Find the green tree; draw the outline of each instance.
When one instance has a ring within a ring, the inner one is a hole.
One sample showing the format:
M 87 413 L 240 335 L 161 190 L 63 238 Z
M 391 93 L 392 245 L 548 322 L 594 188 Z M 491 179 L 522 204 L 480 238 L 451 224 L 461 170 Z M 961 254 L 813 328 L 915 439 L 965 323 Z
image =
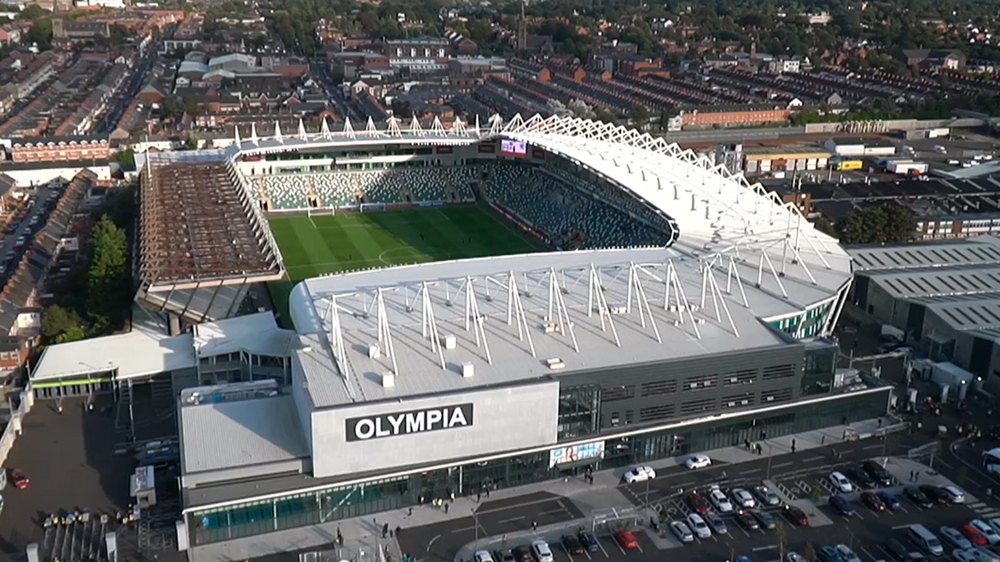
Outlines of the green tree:
M 846 216 L 837 226 L 841 241 L 846 244 L 886 244 L 906 242 L 911 241 L 916 235 L 916 222 L 911 210 L 893 203 L 889 203 L 877 206 L 869 207 Z
M 819 501 L 822 496 L 822 488 L 817 485 L 811 488 L 811 492 L 810 494 L 813 501 Z
M 775 527 L 775 535 L 779 550 L 779 559 L 784 561 L 788 543 L 788 539 L 787 530 L 782 521 L 777 521 Z
M 118 326 L 127 317 L 132 291 L 128 262 L 128 239 L 125 231 L 104 215 L 97 223 L 91 232 L 90 249 L 89 275 L 87 291 L 87 311 L 95 332 L 105 332 Z
M 76 326 L 58 335 L 53 342 L 58 343 L 66 343 L 85 339 L 87 335 L 83 328 L 79 326 Z
M 804 547 L 803 552 L 803 557 L 807 560 L 811 562 L 815 561 L 817 558 L 817 554 L 815 548 L 811 542 L 807 542 Z
M 644 129 L 650 118 L 649 111 L 645 106 L 636 104 L 632 107 L 630 113 L 631 120 L 634 127 L 640 130 Z
M 44 310 L 42 328 L 42 334 L 47 342 L 57 341 L 60 336 L 75 329 L 81 329 L 81 319 L 77 313 L 57 305 L 53 305 Z
M 113 160 L 120 163 L 134 165 L 135 161 L 134 157 L 135 153 L 133 149 L 127 148 L 117 152 L 113 157 Z

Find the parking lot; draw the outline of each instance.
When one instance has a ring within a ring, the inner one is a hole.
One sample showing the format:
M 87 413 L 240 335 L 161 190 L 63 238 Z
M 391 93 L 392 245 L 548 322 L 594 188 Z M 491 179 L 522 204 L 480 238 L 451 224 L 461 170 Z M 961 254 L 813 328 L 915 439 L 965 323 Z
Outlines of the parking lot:
M 113 521 L 115 512 L 124 510 L 128 503 L 129 477 L 133 464 L 131 456 L 114 454 L 115 436 L 114 419 L 101 411 L 110 405 L 110 397 L 98 397 L 94 411 L 87 411 L 82 399 L 64 401 L 62 414 L 58 412 L 54 402 L 38 401 L 24 420 L 23 433 L 15 443 L 7 462 L 7 469 L 22 469 L 30 480 L 28 489 L 13 489 L 9 486 L 3 493 L 5 505 L 0 533 L 0 550 L 5 554 L 4 559 L 21 559 L 28 543 L 44 544 L 45 534 L 42 523 L 48 515 L 73 510 L 90 510 L 96 514 L 108 514 Z

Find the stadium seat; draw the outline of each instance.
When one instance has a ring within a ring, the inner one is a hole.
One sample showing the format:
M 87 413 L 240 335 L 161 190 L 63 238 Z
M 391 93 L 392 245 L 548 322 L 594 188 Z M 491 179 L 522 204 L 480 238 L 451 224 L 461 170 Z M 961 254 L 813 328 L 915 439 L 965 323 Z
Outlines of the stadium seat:
M 672 227 L 664 218 L 624 192 L 605 193 L 607 189 L 601 191 L 602 201 L 590 194 L 598 190 L 593 186 L 588 186 L 590 193 L 575 187 L 581 182 L 574 178 L 562 178 L 541 168 L 501 163 L 493 167 L 492 179 L 484 184 L 484 192 L 489 199 L 515 213 L 529 224 L 545 233 L 559 245 L 565 248 L 596 248 L 659 245 L 666 245 L 672 242 Z M 661 228 L 654 228 L 635 220 L 605 201 L 612 201 L 627 211 L 646 219 Z

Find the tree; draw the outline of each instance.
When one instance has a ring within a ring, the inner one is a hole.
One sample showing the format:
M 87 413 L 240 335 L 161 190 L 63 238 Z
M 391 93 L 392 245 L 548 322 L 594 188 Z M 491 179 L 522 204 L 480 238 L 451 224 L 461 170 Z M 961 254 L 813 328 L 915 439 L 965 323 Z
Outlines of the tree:
M 87 293 L 87 311 L 96 332 L 103 332 L 116 327 L 127 317 L 132 295 L 132 291 L 128 260 L 128 240 L 126 232 L 104 215 L 91 230 L 89 274 Z
M 779 559 L 784 561 L 788 543 L 788 538 L 787 531 L 782 521 L 777 521 L 775 527 L 775 534 L 779 549 Z
M 811 542 L 807 542 L 804 547 L 803 551 L 803 555 L 806 560 L 813 562 L 817 559 L 817 554 L 815 548 Z
M 888 203 L 882 205 L 869 207 L 846 216 L 838 225 L 841 242 L 848 244 L 884 244 L 906 242 L 910 241 L 916 236 L 916 223 L 912 210 L 893 203 Z
M 134 158 L 135 154 L 134 150 L 130 148 L 126 148 L 117 152 L 112 159 L 115 161 L 120 163 L 134 165 L 136 160 Z
M 42 326 L 42 334 L 47 341 L 58 341 L 60 337 L 67 333 L 81 328 L 81 319 L 77 313 L 57 305 L 54 305 L 47 308 L 44 312 Z
M 76 326 L 58 335 L 55 339 L 55 343 L 66 343 L 85 339 L 88 336 L 82 327 Z
M 634 127 L 641 130 L 645 127 L 649 119 L 649 111 L 645 106 L 637 104 L 633 106 L 630 112 L 630 116 Z
M 817 485 L 811 488 L 811 497 L 813 500 L 818 502 L 822 496 L 822 488 Z

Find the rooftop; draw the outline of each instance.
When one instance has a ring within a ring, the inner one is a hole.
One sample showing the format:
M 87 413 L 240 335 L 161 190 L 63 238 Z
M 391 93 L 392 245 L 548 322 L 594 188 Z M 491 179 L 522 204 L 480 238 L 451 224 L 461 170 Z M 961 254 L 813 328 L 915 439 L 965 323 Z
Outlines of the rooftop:
M 184 405 L 181 417 L 180 437 L 184 451 L 182 472 L 186 474 L 292 460 L 309 456 L 309 449 L 301 429 L 294 399 L 289 394 L 271 397 L 197 405 Z
M 136 330 L 128 333 L 48 346 L 44 350 L 31 375 L 32 382 L 36 384 L 58 379 L 104 372 L 116 371 L 116 378 L 122 380 L 195 367 L 196 363 L 191 334 L 169 337 Z
M 217 288 L 233 285 L 237 291 L 248 282 L 277 280 L 283 275 L 280 255 L 256 203 L 247 186 L 217 152 L 205 151 L 192 157 L 175 157 L 169 153 L 147 154 L 140 190 L 139 269 L 142 294 L 154 295 L 148 299 L 153 306 L 163 306 L 158 300 L 170 299 L 187 311 L 188 306 L 175 298 L 173 291 L 212 292 L 205 308 L 210 308 Z M 215 318 L 199 311 L 192 319 L 198 322 Z M 157 300 L 155 293 L 167 294 Z M 231 303 L 224 303 L 224 308 L 231 309 Z
M 287 356 L 292 348 L 297 345 L 295 332 L 278 328 L 273 312 L 261 312 L 253 314 L 232 318 L 219 322 L 207 322 L 193 326 L 194 339 L 193 344 L 199 357 L 212 357 L 242 351 L 258 355 L 273 357 Z
M 991 265 L 1000 267 L 1000 240 L 985 236 L 953 242 L 938 242 L 926 244 L 910 244 L 898 246 L 888 246 L 857 248 L 849 249 L 856 271 L 893 270 L 916 270 L 920 269 Z M 920 276 L 926 275 L 921 271 Z

